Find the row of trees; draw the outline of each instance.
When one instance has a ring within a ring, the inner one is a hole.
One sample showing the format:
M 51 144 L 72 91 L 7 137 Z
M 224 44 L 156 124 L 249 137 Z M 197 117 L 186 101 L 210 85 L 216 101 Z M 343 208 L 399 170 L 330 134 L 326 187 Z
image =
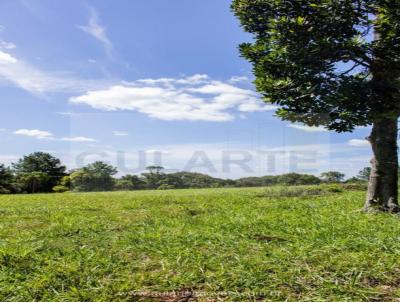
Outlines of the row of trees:
M 79 169 L 67 172 L 66 166 L 62 165 L 61 161 L 48 153 L 36 152 L 22 158 L 10 167 L 0 166 L 0 194 L 21 193 L 43 193 L 73 191 L 87 192 L 98 191 L 127 190 L 162 189 L 230 187 L 251 187 L 275 185 L 279 184 L 286 185 L 298 185 L 343 182 L 345 175 L 334 171 L 324 173 L 319 177 L 312 175 L 292 173 L 276 176 L 248 177 L 235 180 L 215 178 L 205 174 L 188 172 L 164 173 L 163 168 L 159 166 L 153 166 L 147 167 L 147 172 L 140 175 L 126 175 L 119 178 L 114 177 L 118 172 L 116 168 L 106 163 L 98 161 Z M 364 168 L 357 177 L 351 179 L 351 181 L 365 181 L 369 178 L 370 168 Z

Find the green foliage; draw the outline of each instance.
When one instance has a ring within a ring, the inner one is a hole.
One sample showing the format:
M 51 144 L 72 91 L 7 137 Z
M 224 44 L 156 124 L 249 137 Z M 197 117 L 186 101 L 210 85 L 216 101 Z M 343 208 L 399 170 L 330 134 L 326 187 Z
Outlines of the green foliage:
M 161 190 L 168 190 L 175 189 L 177 188 L 173 185 L 167 184 L 162 184 L 156 189 Z
M 359 183 L 353 182 L 355 183 L 346 183 L 342 184 L 343 189 L 347 191 L 366 191 L 367 189 L 367 183 L 365 182 L 357 182 Z
M 208 175 L 200 173 L 186 172 L 178 172 L 173 174 L 174 176 L 175 177 L 179 179 L 181 184 L 182 188 L 200 188 L 219 187 L 223 187 L 232 183 L 228 180 L 221 179 L 212 177 Z
M 52 192 L 52 188 L 58 184 L 61 179 L 65 176 L 66 167 L 62 165 L 60 160 L 47 153 L 41 152 L 36 152 L 29 155 L 25 156 L 12 166 L 14 170 L 18 180 L 22 185 L 22 189 L 28 193 L 45 192 Z
M 73 190 L 78 191 L 90 192 L 93 191 L 109 191 L 113 190 L 114 186 L 114 180 L 112 176 L 117 173 L 117 169 L 112 166 L 100 161 L 97 161 L 81 169 L 76 171 L 71 174 L 69 179 Z
M 202 292 L 211 297 L 199 297 L 199 300 L 246 301 L 394 301 L 400 296 L 398 284 L 400 268 L 398 252 L 400 248 L 399 234 L 400 222 L 398 216 L 385 214 L 366 215 L 360 212 L 365 193 L 356 191 L 343 193 L 276 198 L 261 195 L 266 188 L 246 189 L 211 189 L 69 194 L 0 195 L 1 223 L 0 244 L 0 301 L 152 301 L 149 292 L 169 292 L 187 290 Z M 229 293 L 224 298 L 211 295 L 219 292 Z M 171 302 L 184 299 L 171 298 Z M 135 296 L 140 291 L 142 296 Z
M 69 188 L 71 188 L 72 184 L 71 186 L 71 182 L 70 175 L 67 175 L 65 176 L 61 179 L 59 184 L 62 186 Z
M 4 165 L 0 164 L 0 194 L 7 194 L 11 193 L 15 191 L 14 181 L 14 177 L 11 170 L 10 169 L 5 167 Z
M 321 174 L 321 178 L 324 182 L 331 183 L 340 183 L 344 181 L 345 175 L 343 173 L 335 171 L 328 171 L 330 172 L 325 172 Z
M 119 179 L 125 183 L 125 188 L 129 190 L 135 190 L 144 189 L 145 187 L 145 182 L 139 176 L 135 175 L 126 175 L 122 177 Z
M 23 192 L 29 193 L 48 192 L 48 187 L 53 181 L 49 175 L 50 174 L 48 174 L 44 172 L 19 172 L 17 175 L 17 180 Z
M 251 177 L 241 178 L 237 180 L 236 181 L 237 186 L 240 187 L 254 187 L 267 186 L 274 185 L 278 183 L 278 176 L 265 176 L 261 177 Z
M 307 185 L 320 184 L 321 180 L 317 177 L 313 175 L 293 173 L 284 174 L 275 176 L 249 177 L 245 178 L 241 178 L 235 181 L 235 185 L 239 187 L 255 187 L 277 185 Z
M 364 168 L 358 173 L 357 178 L 362 181 L 368 181 L 370 177 L 371 171 L 371 167 L 366 167 Z
M 274 187 L 270 187 L 263 192 L 262 196 L 267 197 L 275 197 L 273 198 L 281 197 L 285 198 L 286 197 L 299 197 L 316 196 L 335 193 L 340 193 L 345 191 L 342 185 L 336 184 L 323 184 L 316 186 L 299 186 L 289 187 L 285 186 L 285 187 L 280 186 Z
M 149 189 L 172 189 L 246 187 L 254 187 L 280 185 L 314 185 L 322 182 L 319 178 L 313 175 L 293 173 L 273 176 L 251 177 L 240 178 L 236 180 L 216 178 L 205 174 L 188 172 L 164 173 L 164 168 L 159 166 L 151 166 L 146 169 L 150 172 L 140 175 L 125 175 L 118 179 L 114 178 L 118 170 L 111 165 L 98 161 L 77 170 L 71 171 L 69 176 L 65 174 L 65 167 L 60 164 L 59 160 L 39 152 L 25 157 L 15 164 L 16 172 L 15 178 L 10 169 L 0 165 L 0 194 L 48 192 L 47 187 L 55 179 L 59 180 L 50 192 L 70 190 L 81 192 L 106 191 L 125 191 Z M 47 171 L 49 172 L 39 172 L 35 170 Z M 340 178 L 345 175 L 335 172 L 340 174 Z M 327 175 L 333 174 L 327 171 Z M 23 171 L 34 171 L 32 172 L 21 172 Z
M 69 188 L 65 186 L 61 185 L 57 185 L 59 186 L 55 186 L 53 189 L 54 192 L 57 193 L 65 193 L 65 192 L 69 191 Z
M 128 180 L 118 179 L 114 181 L 116 182 L 115 183 L 114 188 L 116 191 L 128 191 L 133 190 L 132 187 L 132 183 Z
M 146 185 L 148 189 L 156 189 L 161 185 L 165 175 L 162 171 L 164 170 L 164 168 L 159 166 L 150 166 L 146 168 L 149 172 L 147 173 L 143 173 L 142 176 Z
M 355 126 L 371 124 L 375 119 L 390 115 L 397 116 L 400 112 L 399 98 L 400 92 L 400 2 L 383 0 L 311 0 L 307 1 L 291 0 L 234 0 L 231 7 L 245 30 L 253 35 L 254 42 L 241 44 L 240 49 L 242 56 L 252 63 L 256 88 L 262 95 L 265 101 L 280 105 L 278 115 L 285 120 L 304 123 L 311 126 L 322 125 L 339 132 L 353 130 Z M 378 39 L 371 42 L 373 27 Z
M 287 185 L 304 185 L 317 184 L 321 183 L 320 179 L 317 177 L 313 175 L 302 174 L 294 173 L 287 173 L 289 174 L 285 174 L 278 176 L 277 181 L 277 183 Z

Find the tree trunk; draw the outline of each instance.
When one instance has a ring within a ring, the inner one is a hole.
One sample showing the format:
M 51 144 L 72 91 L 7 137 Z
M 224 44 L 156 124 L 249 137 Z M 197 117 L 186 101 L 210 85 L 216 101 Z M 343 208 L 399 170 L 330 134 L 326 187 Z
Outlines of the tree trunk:
M 397 199 L 398 197 L 398 164 L 397 141 L 398 126 L 397 125 L 397 118 L 384 118 L 374 122 L 371 134 L 369 138 L 372 147 L 373 157 L 371 161 L 372 167 L 365 206 L 365 211 L 383 211 L 396 213 L 400 210 Z

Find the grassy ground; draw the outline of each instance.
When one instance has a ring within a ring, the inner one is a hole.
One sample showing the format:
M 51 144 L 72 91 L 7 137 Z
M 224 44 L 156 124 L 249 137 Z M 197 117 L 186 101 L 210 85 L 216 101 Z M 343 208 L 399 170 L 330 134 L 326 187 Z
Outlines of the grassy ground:
M 0 301 L 194 301 L 193 290 L 199 301 L 347 301 L 393 301 L 400 296 L 400 218 L 384 214 L 361 214 L 364 192 L 348 192 L 314 195 L 314 191 L 298 196 L 288 189 L 259 189 L 217 189 L 80 194 L 0 196 Z M 181 299 L 177 300 L 172 291 L 176 291 Z

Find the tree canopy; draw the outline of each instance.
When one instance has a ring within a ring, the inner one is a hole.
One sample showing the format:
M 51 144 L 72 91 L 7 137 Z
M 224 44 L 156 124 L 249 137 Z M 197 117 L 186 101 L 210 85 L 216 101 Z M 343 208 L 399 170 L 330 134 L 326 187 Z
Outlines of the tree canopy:
M 57 158 L 48 153 L 40 152 L 35 152 L 20 159 L 17 163 L 13 164 L 13 168 L 16 174 L 21 180 L 23 187 L 22 189 L 28 192 L 52 192 L 53 187 L 57 185 L 61 178 L 66 175 L 66 167 L 62 165 L 60 159 Z
M 400 1 L 375 0 L 234 0 L 232 6 L 233 10 L 245 30 L 253 35 L 254 42 L 240 44 L 241 55 L 252 63 L 254 73 L 256 77 L 255 84 L 265 101 L 281 105 L 277 113 L 282 119 L 297 122 L 302 122 L 310 126 L 323 125 L 332 130 L 340 132 L 353 130 L 356 126 L 371 124 L 377 117 L 391 115 L 397 116 L 400 111 L 400 102 L 393 101 L 399 97 L 400 59 Z M 374 32 L 380 39 L 373 39 Z

